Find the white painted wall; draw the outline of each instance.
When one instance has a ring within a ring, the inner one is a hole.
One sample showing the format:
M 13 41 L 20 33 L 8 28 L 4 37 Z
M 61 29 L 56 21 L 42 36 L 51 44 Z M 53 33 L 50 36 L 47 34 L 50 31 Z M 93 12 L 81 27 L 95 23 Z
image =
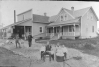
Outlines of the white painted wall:
M 96 37 L 97 36 L 96 31 L 97 33 L 97 21 L 94 15 L 91 10 L 91 8 L 88 12 L 90 13 L 88 15 L 92 15 L 91 14 L 93 15 L 93 20 L 89 19 L 87 19 L 87 12 L 82 18 L 81 25 L 81 38 L 85 38 Z M 94 32 L 92 32 L 92 26 L 94 26 Z
M 40 27 L 43 27 L 43 32 L 42 33 L 46 32 L 45 31 L 45 26 L 48 24 L 37 23 L 33 23 L 33 36 L 37 35 L 41 33 L 40 31 Z
M 20 21 L 32 18 L 32 10 L 30 10 L 25 12 L 21 14 L 20 13 L 17 17 L 17 20 Z

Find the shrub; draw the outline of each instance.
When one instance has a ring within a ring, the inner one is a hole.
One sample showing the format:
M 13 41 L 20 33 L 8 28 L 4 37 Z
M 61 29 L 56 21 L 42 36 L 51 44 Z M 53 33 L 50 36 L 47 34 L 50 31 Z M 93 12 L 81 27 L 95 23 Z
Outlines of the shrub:
M 89 43 L 85 43 L 84 48 L 89 49 L 94 49 L 95 47 L 95 45 Z

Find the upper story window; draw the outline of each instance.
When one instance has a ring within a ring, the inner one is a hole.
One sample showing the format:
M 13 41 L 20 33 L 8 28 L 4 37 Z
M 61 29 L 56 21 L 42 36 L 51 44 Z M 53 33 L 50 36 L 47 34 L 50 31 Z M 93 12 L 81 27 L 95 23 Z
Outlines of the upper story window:
M 94 26 L 92 26 L 92 32 L 94 32 Z
M 86 28 L 86 32 L 88 32 L 88 28 Z
M 62 14 L 60 17 L 60 21 L 66 21 L 68 17 L 67 14 Z
M 42 29 L 44 28 L 40 27 L 40 32 L 42 33 L 43 32 Z
M 91 13 L 90 19 L 93 20 L 93 15 Z
M 63 21 L 64 21 L 64 17 L 65 16 L 61 15 L 60 20 Z
M 23 16 L 23 21 L 24 19 L 24 14 Z
M 87 13 L 87 19 L 89 20 L 93 20 L 93 16 L 91 12 L 91 14 Z
M 66 13 L 64 17 L 65 18 L 65 22 L 66 21 L 68 17 Z

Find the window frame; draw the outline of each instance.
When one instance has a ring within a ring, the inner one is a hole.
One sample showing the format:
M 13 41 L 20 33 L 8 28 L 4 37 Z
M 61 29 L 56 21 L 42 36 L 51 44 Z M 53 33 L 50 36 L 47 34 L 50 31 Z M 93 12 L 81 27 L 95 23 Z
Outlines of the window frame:
M 92 32 L 94 32 L 94 26 L 92 26 Z
M 90 18 L 92 21 L 93 19 L 93 15 L 91 13 Z
M 24 19 L 24 14 L 23 16 L 23 21 Z
M 60 16 L 60 21 L 64 21 L 64 17 L 62 13 Z M 63 20 L 62 18 L 63 16 Z
M 39 27 L 39 32 L 42 33 L 43 33 L 43 27 Z
M 64 18 L 65 21 L 68 20 L 68 15 L 66 14 L 65 13 Z M 67 17 L 66 18 L 66 16 L 67 16 Z
M 61 14 L 60 17 L 60 21 L 64 21 L 68 20 L 68 15 L 66 14 Z M 67 16 L 67 17 L 66 18 L 66 16 Z M 62 17 L 63 17 L 63 18 L 62 19 Z

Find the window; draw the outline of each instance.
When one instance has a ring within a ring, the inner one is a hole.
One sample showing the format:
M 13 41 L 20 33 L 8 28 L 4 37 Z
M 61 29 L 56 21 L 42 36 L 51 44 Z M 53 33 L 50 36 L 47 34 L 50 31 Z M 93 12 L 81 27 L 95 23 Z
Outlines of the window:
M 60 17 L 61 22 L 62 21 L 66 21 L 68 17 L 68 15 L 66 14 L 62 14 Z
M 94 32 L 94 26 L 92 26 L 92 32 Z
M 86 28 L 86 32 L 88 32 L 88 28 Z
M 65 22 L 67 19 L 67 14 L 65 14 L 64 19 L 65 17 Z
M 89 20 L 93 20 L 93 16 L 91 12 L 91 14 L 87 13 L 87 19 Z
M 42 27 L 40 27 L 40 32 L 42 32 Z
M 60 20 L 63 21 L 64 19 L 63 15 L 62 14 Z
M 24 19 L 24 14 L 23 16 L 23 21 Z
M 90 19 L 93 20 L 93 15 L 92 16 L 91 14 Z

